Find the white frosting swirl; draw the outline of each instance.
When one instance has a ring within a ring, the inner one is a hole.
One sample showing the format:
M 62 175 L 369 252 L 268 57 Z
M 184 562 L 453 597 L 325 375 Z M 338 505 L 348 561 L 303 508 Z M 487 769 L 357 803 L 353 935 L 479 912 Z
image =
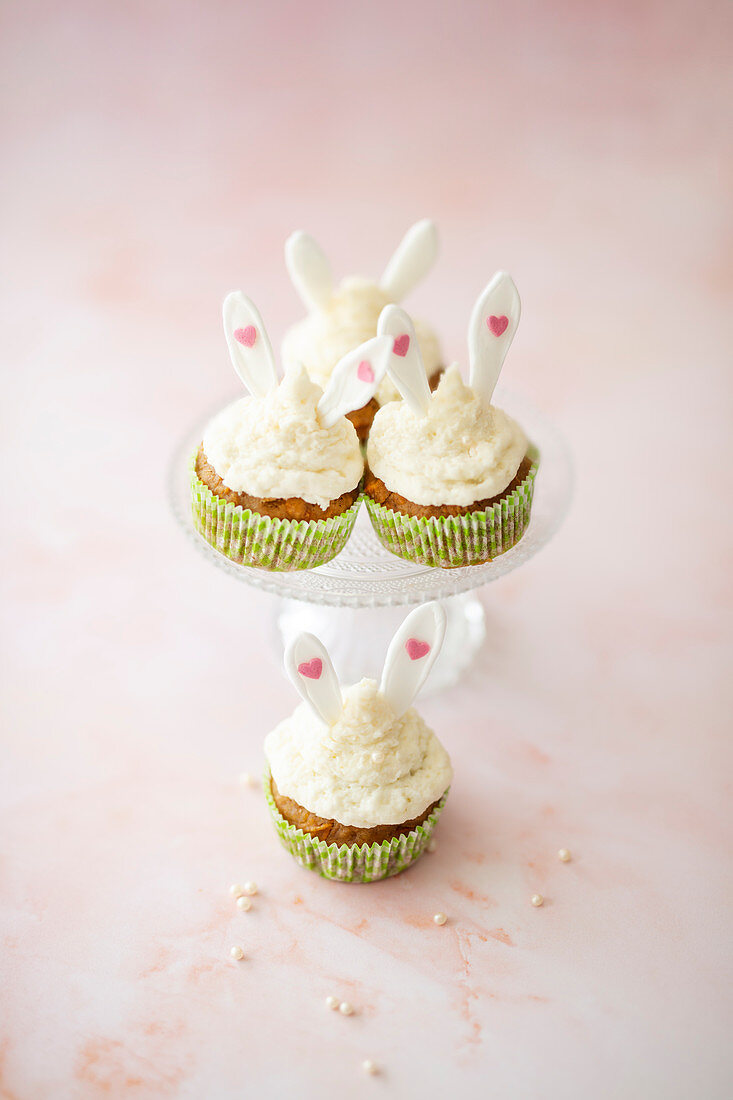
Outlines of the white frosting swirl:
M 377 283 L 358 277 L 348 277 L 334 292 L 326 309 L 313 312 L 286 332 L 282 346 L 282 360 L 286 366 L 303 365 L 311 378 L 325 389 L 333 369 L 340 359 L 355 347 L 376 335 L 378 318 L 383 308 L 392 301 Z M 436 334 L 420 321 L 414 321 L 416 334 L 427 376 L 431 376 L 442 364 L 441 351 Z M 381 404 L 397 399 L 400 394 L 386 375 L 374 395 Z
M 234 491 L 270 499 L 297 497 L 325 509 L 331 501 L 356 487 L 364 471 L 358 438 L 352 425 L 344 416 L 331 429 L 321 426 L 317 409 L 323 391 L 310 380 L 303 368 L 288 371 L 278 387 L 272 389 L 262 398 L 246 397 L 226 407 L 207 426 L 203 439 L 203 448 L 207 458 L 226 486 Z
M 427 414 L 423 417 L 417 416 L 406 402 L 393 403 L 381 408 L 375 417 L 368 441 L 367 458 L 370 469 L 392 491 L 419 505 L 432 506 L 448 505 L 465 506 L 501 493 L 513 479 L 527 450 L 527 439 L 521 428 L 504 412 L 485 401 L 463 382 L 457 365 L 453 364 L 446 371 L 431 398 Z
M 453 776 L 449 758 L 438 739 L 412 707 L 398 719 L 374 680 L 366 679 L 344 690 L 344 708 L 337 722 L 327 727 L 304 702 L 290 717 L 279 724 L 265 739 L 265 754 L 279 792 L 319 816 L 346 825 L 365 828 L 408 821 L 420 815 L 447 790 Z

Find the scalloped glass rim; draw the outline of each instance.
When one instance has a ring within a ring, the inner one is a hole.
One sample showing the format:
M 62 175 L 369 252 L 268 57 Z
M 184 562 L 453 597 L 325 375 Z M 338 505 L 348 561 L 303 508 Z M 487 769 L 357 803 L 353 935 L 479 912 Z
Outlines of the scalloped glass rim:
M 214 549 L 194 529 L 191 515 L 189 459 L 200 442 L 207 421 L 222 405 L 200 420 L 182 438 L 170 463 L 169 488 L 172 510 L 188 537 L 209 561 L 238 580 L 286 598 L 339 607 L 368 607 L 418 603 L 434 599 L 442 599 L 480 587 L 502 577 L 534 556 L 558 530 L 568 510 L 572 494 L 572 463 L 566 441 L 557 428 L 521 395 L 502 388 L 498 390 L 496 403 L 516 418 L 540 453 L 540 466 L 536 477 L 530 525 L 518 544 L 491 562 L 455 569 L 444 569 L 417 565 L 389 553 L 375 537 L 366 508 L 362 504 L 351 538 L 342 552 L 326 564 L 315 569 L 292 572 L 274 572 L 236 564 Z

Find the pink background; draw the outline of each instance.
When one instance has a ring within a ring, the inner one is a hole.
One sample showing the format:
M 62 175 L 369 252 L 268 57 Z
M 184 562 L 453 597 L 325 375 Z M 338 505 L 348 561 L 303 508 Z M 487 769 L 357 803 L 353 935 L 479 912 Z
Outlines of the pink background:
M 731 6 L 724 2 L 441 4 L 82 4 L 5 5 L 3 34 L 4 116 L 4 563 L 0 1091 L 5 1098 L 330 1096 L 719 1097 L 730 1095 L 730 655 L 730 360 L 723 355 L 731 293 Z M 236 390 L 219 324 L 221 296 L 238 285 L 257 299 L 275 341 L 302 311 L 283 269 L 282 242 L 299 225 L 321 240 L 338 272 L 379 273 L 406 227 L 427 214 L 438 221 L 443 247 L 437 268 L 406 304 L 440 328 L 448 355 L 465 360 L 466 319 L 475 296 L 498 266 L 515 274 L 525 314 L 503 376 L 557 420 L 574 448 L 578 484 L 572 514 L 554 542 L 527 566 L 483 591 L 491 638 L 465 682 L 420 707 L 452 753 L 457 775 L 435 853 L 402 878 L 369 888 L 334 886 L 300 870 L 277 845 L 259 792 L 238 787 L 239 771 L 260 771 L 262 736 L 296 703 L 271 646 L 273 599 L 233 582 L 194 553 L 169 514 L 165 484 L 171 450 L 196 417 Z M 262 889 L 248 915 L 235 910 L 227 886 L 253 877 Z M 323 1007 L 328 993 L 353 1000 L 358 1014 L 346 1020 Z M 364 1057 L 383 1067 L 373 1080 L 359 1070 Z M 235 964 L 228 949 L 239 941 L 249 957 Z M 538 889 L 549 899 L 538 911 L 528 901 Z M 558 847 L 573 849 L 573 863 L 558 863 Z

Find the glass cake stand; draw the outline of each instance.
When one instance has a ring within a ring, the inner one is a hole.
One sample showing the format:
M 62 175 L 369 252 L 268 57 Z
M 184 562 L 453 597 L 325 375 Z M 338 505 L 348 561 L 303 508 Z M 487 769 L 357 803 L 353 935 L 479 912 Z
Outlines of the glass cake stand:
M 349 542 L 338 556 L 317 569 L 289 572 L 275 572 L 238 565 L 210 546 L 195 530 L 190 512 L 189 459 L 199 445 L 208 416 L 199 422 L 182 439 L 172 461 L 170 471 L 170 497 L 174 515 L 198 550 L 214 565 L 237 580 L 272 593 L 278 599 L 273 609 L 282 645 L 301 630 L 315 633 L 326 645 L 341 681 L 349 684 L 365 676 L 379 678 L 388 643 L 406 613 L 403 606 L 438 599 L 443 601 L 448 618 L 444 645 L 425 688 L 434 691 L 454 683 L 472 661 L 486 634 L 485 613 L 473 591 L 507 574 L 533 557 L 558 530 L 568 509 L 572 493 L 572 464 L 566 442 L 558 429 L 519 394 L 499 388 L 495 401 L 520 423 L 541 454 L 529 527 L 517 545 L 489 563 L 454 569 L 430 568 L 398 558 L 382 547 L 373 532 L 366 508 L 361 507 Z

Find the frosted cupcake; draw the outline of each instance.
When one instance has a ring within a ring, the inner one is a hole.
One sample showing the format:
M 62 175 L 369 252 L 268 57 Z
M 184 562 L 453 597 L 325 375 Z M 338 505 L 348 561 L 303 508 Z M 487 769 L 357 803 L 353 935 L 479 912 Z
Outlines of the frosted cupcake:
M 445 629 L 445 613 L 436 602 L 413 610 L 396 633 L 389 648 L 380 684 L 369 678 L 342 690 L 325 647 L 311 634 L 300 634 L 287 649 L 284 665 L 304 701 L 289 718 L 279 724 L 266 738 L 266 796 L 282 843 L 301 864 L 329 878 L 364 883 L 397 874 L 416 861 L 426 847 L 442 809 L 452 777 L 451 763 L 444 748 L 411 704 L 439 652 Z
M 288 330 L 283 340 L 282 356 L 285 367 L 304 365 L 310 378 L 325 389 L 335 366 L 344 355 L 363 342 L 375 336 L 380 313 L 387 304 L 400 302 L 428 271 L 437 256 L 437 234 L 434 224 L 427 219 L 415 224 L 407 233 L 392 258 L 379 282 L 361 277 L 348 277 L 335 287 L 327 258 L 314 239 L 301 231 L 291 235 L 285 246 L 286 265 L 295 288 L 309 312 L 306 318 Z M 400 397 L 397 389 L 386 377 L 377 389 L 373 398 L 349 415 L 361 440 L 366 439 L 372 421 L 379 406 Z M 437 336 L 427 325 L 415 320 L 415 329 L 427 378 L 435 385 L 442 367 L 442 356 Z
M 430 566 L 457 567 L 488 562 L 520 540 L 529 522 L 538 457 L 519 424 L 490 403 L 501 367 L 519 321 L 521 301 L 509 275 L 499 272 L 478 299 L 469 324 L 470 385 L 464 384 L 457 363 L 448 367 L 434 393 L 427 388 L 409 316 L 397 307 L 387 307 L 380 317 L 378 331 L 408 345 L 407 354 L 398 357 L 393 353 L 388 371 L 405 400 L 382 407 L 374 418 L 368 444 L 364 493 L 372 524 L 381 542 L 394 554 Z
M 209 543 L 232 560 L 242 564 L 276 570 L 306 569 L 325 563 L 342 549 L 353 527 L 358 507 L 363 461 L 357 434 L 345 414 L 371 398 L 384 373 L 392 345 L 388 337 L 375 337 L 344 357 L 334 370 L 325 392 L 309 379 L 303 368 L 293 369 L 279 383 L 268 335 L 256 307 L 239 292 L 230 294 L 224 302 L 224 327 L 234 367 L 251 394 L 226 407 L 208 424 L 192 466 L 192 502 L 195 527 Z

